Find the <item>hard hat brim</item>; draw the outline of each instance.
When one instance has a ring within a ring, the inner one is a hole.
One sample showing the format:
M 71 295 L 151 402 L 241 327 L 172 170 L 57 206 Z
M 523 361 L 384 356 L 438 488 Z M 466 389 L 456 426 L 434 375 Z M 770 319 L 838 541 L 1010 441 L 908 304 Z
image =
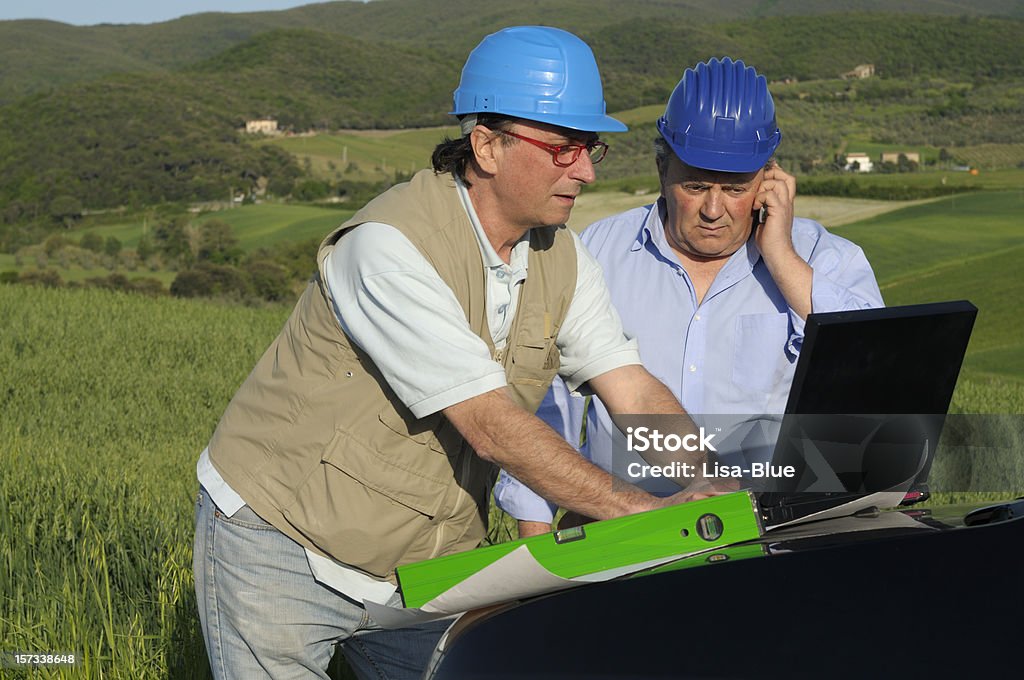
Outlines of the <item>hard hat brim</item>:
M 749 173 L 762 169 L 775 152 L 782 138 L 782 133 L 778 128 L 770 138 L 756 143 L 746 143 L 732 144 L 733 150 L 711 140 L 703 140 L 685 133 L 673 133 L 663 116 L 656 122 L 659 132 L 677 157 L 686 164 L 695 168 L 720 172 Z
M 742 155 L 726 154 L 689 149 L 682 151 L 674 145 L 670 144 L 677 156 L 685 163 L 694 168 L 720 172 L 743 173 L 749 173 L 757 171 L 763 168 L 772 156 L 772 152 L 755 155 Z
M 471 113 L 487 113 L 543 123 L 574 130 L 586 132 L 623 132 L 628 131 L 628 127 L 620 121 L 610 116 L 602 114 L 578 114 L 574 115 L 556 114 L 546 114 L 534 112 L 520 112 L 512 110 L 493 110 L 491 111 L 456 111 L 448 112 L 452 115 L 465 115 Z

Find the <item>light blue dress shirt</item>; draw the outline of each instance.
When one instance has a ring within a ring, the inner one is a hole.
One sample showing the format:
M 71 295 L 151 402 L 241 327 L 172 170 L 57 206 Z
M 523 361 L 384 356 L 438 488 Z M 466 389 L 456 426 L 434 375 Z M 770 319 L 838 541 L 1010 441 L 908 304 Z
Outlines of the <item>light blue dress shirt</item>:
M 690 414 L 781 414 L 785 407 L 803 337 L 804 322 L 786 303 L 752 239 L 729 258 L 698 305 L 692 282 L 667 242 L 657 203 L 601 220 L 584 231 L 581 239 L 602 266 L 608 287 L 627 334 L 638 338 L 642 364 L 675 394 Z M 875 277 L 861 249 L 811 220 L 795 218 L 791 237 L 796 251 L 812 268 L 812 310 L 822 312 L 879 307 L 884 305 Z M 585 412 L 587 439 L 581 452 L 601 467 L 621 476 L 628 461 L 612 455 L 612 421 L 598 398 L 587 399 L 569 392 L 564 384 L 556 381 L 537 414 L 574 445 L 578 445 Z M 554 507 L 504 471 L 494 491 L 499 506 L 518 519 L 551 522 Z M 645 481 L 639 485 L 656 494 L 679 490 L 672 482 L 663 479 Z

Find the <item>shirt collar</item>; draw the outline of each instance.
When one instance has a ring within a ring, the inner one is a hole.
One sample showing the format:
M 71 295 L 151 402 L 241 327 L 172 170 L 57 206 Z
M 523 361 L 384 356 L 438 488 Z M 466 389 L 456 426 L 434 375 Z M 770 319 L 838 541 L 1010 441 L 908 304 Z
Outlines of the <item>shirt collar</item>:
M 632 252 L 643 250 L 647 244 L 653 241 L 658 242 L 653 234 L 661 234 L 663 242 L 664 240 L 664 230 L 662 221 L 660 217 L 660 207 L 664 199 L 660 198 L 653 204 L 646 206 L 647 214 L 641 222 L 639 229 L 634 242 L 629 249 Z

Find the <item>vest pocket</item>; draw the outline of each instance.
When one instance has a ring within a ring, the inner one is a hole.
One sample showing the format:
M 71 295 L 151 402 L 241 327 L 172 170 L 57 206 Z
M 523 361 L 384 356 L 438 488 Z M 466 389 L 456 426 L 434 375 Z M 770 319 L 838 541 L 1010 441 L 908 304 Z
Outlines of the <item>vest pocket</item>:
M 543 347 L 518 346 L 512 360 L 512 364 L 507 373 L 507 378 L 510 383 L 547 388 L 557 371 L 557 363 L 554 367 L 545 366 L 545 357 L 549 352 Z
M 386 409 L 380 416 L 378 425 L 365 444 L 347 433 L 339 433 L 338 445 L 329 447 L 322 457 L 323 462 L 347 474 L 368 488 L 426 516 L 433 517 L 442 511 L 446 498 L 446 492 L 454 474 L 447 456 L 435 450 L 430 444 L 438 442 L 431 429 L 415 428 L 411 431 L 405 431 L 404 420 L 392 409 Z
M 452 467 L 461 462 L 435 450 L 425 442 L 427 431 L 416 427 L 407 433 L 402 418 L 392 409 L 385 409 L 374 426 L 368 424 L 356 434 L 339 430 L 321 457 L 322 462 L 298 491 L 292 505 L 283 513 L 313 543 L 335 559 L 378 576 L 390 577 L 395 565 L 432 557 L 440 547 L 461 536 L 478 539 L 484 525 L 473 502 L 460 509 L 457 499 L 467 493 L 460 489 L 460 483 L 474 488 L 475 477 L 456 482 L 459 473 Z M 460 549 L 474 548 L 475 543 L 460 545 Z M 462 455 L 473 456 L 467 449 Z

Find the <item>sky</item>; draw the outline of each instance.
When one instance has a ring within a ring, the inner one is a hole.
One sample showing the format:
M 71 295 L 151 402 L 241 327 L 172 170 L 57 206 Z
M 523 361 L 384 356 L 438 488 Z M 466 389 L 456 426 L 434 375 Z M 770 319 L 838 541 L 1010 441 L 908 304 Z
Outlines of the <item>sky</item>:
M 152 23 L 165 21 L 190 14 L 215 11 L 224 12 L 251 12 L 287 9 L 320 1 L 316 0 L 159 0 L 152 2 L 145 0 L 98 0 L 91 2 L 86 0 L 0 0 L 0 20 L 33 18 L 38 19 L 48 19 L 76 25 L 91 25 L 101 23 Z

